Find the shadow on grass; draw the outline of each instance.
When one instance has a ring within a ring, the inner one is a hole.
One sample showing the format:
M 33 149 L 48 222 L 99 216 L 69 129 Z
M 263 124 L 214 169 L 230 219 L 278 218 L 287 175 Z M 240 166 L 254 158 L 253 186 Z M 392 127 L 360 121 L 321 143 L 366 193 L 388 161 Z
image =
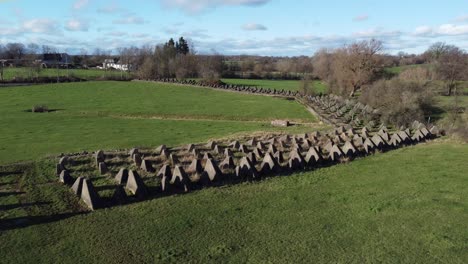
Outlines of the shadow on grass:
M 52 215 L 44 216 L 33 216 L 19 217 L 7 219 L 0 219 L 0 231 L 12 230 L 20 228 L 23 228 L 35 225 L 55 222 L 58 221 L 81 214 L 84 214 L 84 212 L 80 212 L 76 213 L 69 213 Z
M 50 113 L 59 111 L 63 111 L 66 109 L 48 109 L 47 111 L 43 111 L 33 112 L 36 113 Z M 23 112 L 33 113 L 32 109 L 26 109 L 28 110 L 23 110 Z
M 26 207 L 36 206 L 47 205 L 52 203 L 50 202 L 38 202 L 34 203 L 21 203 L 5 205 L 0 205 L 0 211 L 4 211 L 9 210 Z
M 25 192 L 0 192 L 0 197 L 4 197 L 8 196 L 17 195 L 25 194 Z

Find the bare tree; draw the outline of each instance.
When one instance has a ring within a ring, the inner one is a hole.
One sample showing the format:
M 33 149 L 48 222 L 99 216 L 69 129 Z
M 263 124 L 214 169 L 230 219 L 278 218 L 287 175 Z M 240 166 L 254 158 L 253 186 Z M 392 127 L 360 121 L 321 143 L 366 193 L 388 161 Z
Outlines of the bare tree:
M 383 47 L 382 42 L 375 40 L 371 40 L 369 41 L 365 41 L 357 42 L 339 49 L 335 53 L 335 57 L 333 65 L 335 78 L 343 93 L 348 93 L 351 98 L 363 85 L 364 85 L 369 83 L 374 80 L 377 74 L 381 71 L 382 67 L 379 56 L 377 56 L 378 52 L 382 51 Z
M 435 67 L 435 71 L 439 79 L 445 82 L 447 93 L 446 93 L 449 97 L 455 92 L 456 95 L 457 81 L 462 80 L 466 77 L 468 65 L 467 54 L 465 51 L 453 45 L 447 45 L 444 43 L 436 43 L 428 49 L 427 53 L 431 54 L 432 61 Z

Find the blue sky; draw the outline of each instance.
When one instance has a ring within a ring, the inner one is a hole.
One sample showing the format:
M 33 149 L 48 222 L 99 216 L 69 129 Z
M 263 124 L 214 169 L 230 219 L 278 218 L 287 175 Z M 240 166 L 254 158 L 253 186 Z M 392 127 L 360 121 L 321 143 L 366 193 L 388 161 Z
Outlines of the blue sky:
M 245 54 L 294 56 L 299 55 L 312 55 L 318 48 L 325 47 L 334 48 L 357 40 L 374 38 L 382 40 L 388 53 L 407 52 L 423 52 L 431 43 L 442 41 L 456 45 L 468 51 L 468 0 L 448 0 L 444 1 L 426 0 L 396 0 L 388 1 L 376 0 L 328 1 L 283 0 L 84 0 L 0 0 L 0 43 L 16 42 L 46 44 L 54 46 L 63 52 L 78 53 L 83 49 L 90 52 L 97 48 L 115 51 L 118 47 L 131 46 L 154 45 L 165 41 L 169 38 L 183 36 L 191 40 L 199 53 Z

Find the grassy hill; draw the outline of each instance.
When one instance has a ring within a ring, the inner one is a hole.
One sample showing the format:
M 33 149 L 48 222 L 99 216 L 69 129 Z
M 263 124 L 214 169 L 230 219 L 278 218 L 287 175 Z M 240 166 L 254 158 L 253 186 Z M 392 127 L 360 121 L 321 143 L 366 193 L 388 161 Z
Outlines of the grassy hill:
M 468 258 L 468 194 L 466 173 L 468 166 L 465 159 L 468 154 L 468 146 L 439 140 L 435 142 L 409 147 L 335 166 L 287 176 L 268 178 L 260 182 L 205 189 L 184 195 L 166 197 L 129 205 L 83 214 L 71 206 L 77 201 L 70 200 L 68 190 L 57 182 L 52 170 L 53 161 L 42 160 L 29 164 L 10 167 L 1 172 L 0 183 L 3 192 L 0 196 L 0 248 L 3 263 L 45 262 L 52 263 L 98 262 L 103 263 L 132 262 L 168 263 L 175 262 L 216 263 L 224 262 L 243 263 L 247 262 L 298 263 L 324 262 L 343 263 L 384 262 L 401 263 L 465 263 Z M 14 172 L 23 169 L 25 174 Z

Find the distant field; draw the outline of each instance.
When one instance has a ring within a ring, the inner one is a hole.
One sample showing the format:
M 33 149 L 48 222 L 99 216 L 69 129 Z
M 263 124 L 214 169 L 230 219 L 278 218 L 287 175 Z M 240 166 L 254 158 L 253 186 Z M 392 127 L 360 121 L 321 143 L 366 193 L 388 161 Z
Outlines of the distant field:
M 286 176 L 269 178 L 260 182 L 247 183 L 219 188 L 209 188 L 183 195 L 171 196 L 84 214 L 73 214 L 77 202 L 66 187 L 59 184 L 53 174 L 54 161 L 38 161 L 31 165 L 24 165 L 25 175 L 16 173 L 14 167 L 0 171 L 0 189 L 11 191 L 0 195 L 0 249 L 3 263 L 76 263 L 78 258 L 81 262 L 107 263 L 345 263 L 465 263 L 468 258 L 468 177 L 466 178 L 468 146 L 449 141 L 423 144 L 360 159 L 349 163 Z M 1 225 L 8 222 L 27 226 L 20 227 Z
M 39 73 L 33 73 L 30 68 L 12 68 L 8 67 L 4 69 L 5 78 L 4 76 L 4 80 L 10 80 L 16 77 L 27 78 L 36 77 L 37 74 L 41 77 L 48 77 L 55 78 L 58 76 L 63 77 L 72 76 L 84 79 L 94 79 L 106 77 L 128 77 L 130 74 L 126 72 L 115 71 L 108 71 L 96 69 L 68 69 L 41 69 Z
M 222 79 L 222 81 L 229 84 L 233 84 L 251 86 L 261 87 L 280 90 L 282 89 L 287 90 L 295 91 L 299 90 L 300 85 L 300 81 L 296 80 L 267 80 L 245 79 Z M 320 81 L 311 81 L 311 87 L 313 87 L 316 93 L 327 93 L 328 89 L 325 84 Z
M 301 105 L 294 101 L 270 97 L 232 93 L 203 88 L 186 87 L 139 82 L 84 82 L 80 83 L 58 84 L 0 89 L 0 123 L 0 164 L 20 160 L 27 160 L 49 154 L 74 151 L 119 148 L 137 146 L 155 146 L 161 144 L 169 145 L 205 141 L 210 138 L 221 137 L 241 132 L 274 130 L 268 122 L 274 119 L 288 119 L 303 123 L 313 123 L 317 120 Z M 36 104 L 44 104 L 54 111 L 49 113 L 27 113 Z
M 424 67 L 427 68 L 432 66 L 428 64 L 412 64 L 414 65 L 409 65 L 393 67 L 385 68 L 385 72 L 396 75 L 400 74 L 402 72 L 407 69 L 420 67 Z

